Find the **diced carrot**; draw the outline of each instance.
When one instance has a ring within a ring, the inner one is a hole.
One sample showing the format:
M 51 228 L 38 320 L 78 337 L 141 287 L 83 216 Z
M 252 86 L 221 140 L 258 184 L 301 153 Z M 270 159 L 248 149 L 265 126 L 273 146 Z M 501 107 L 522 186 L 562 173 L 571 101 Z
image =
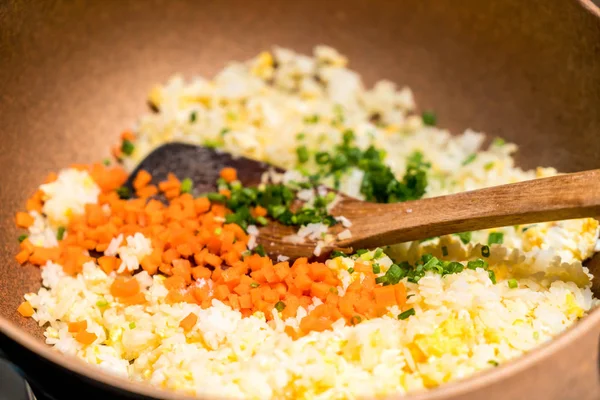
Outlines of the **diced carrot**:
M 220 177 L 223 178 L 226 182 L 230 183 L 236 180 L 237 180 L 237 173 L 236 169 L 228 167 L 227 168 L 223 168 L 220 172 Z
M 129 278 L 118 276 L 113 282 L 110 288 L 111 294 L 116 297 L 128 297 L 136 295 L 139 292 L 140 288 L 138 281 L 134 278 Z
M 194 206 L 196 213 L 200 214 L 204 214 L 210 210 L 210 202 L 207 198 L 203 197 L 201 197 L 194 200 Z
M 162 259 L 164 263 L 171 264 L 175 259 L 179 258 L 179 253 L 174 249 L 172 248 L 162 253 Z
M 22 228 L 28 228 L 34 223 L 34 219 L 29 213 L 25 212 L 18 212 L 16 215 L 16 223 L 17 227 Z
M 181 320 L 179 325 L 185 332 L 189 332 L 196 324 L 198 319 L 197 315 L 192 312 L 186 316 L 183 320 Z
M 87 321 L 85 320 L 81 320 L 83 321 L 78 321 L 69 323 L 68 326 L 68 332 L 73 333 L 83 331 L 87 329 Z
M 240 295 L 239 299 L 240 307 L 243 309 L 248 309 L 252 308 L 252 304 L 251 295 L 249 294 L 242 294 L 244 295 Z
M 27 317 L 31 317 L 36 312 L 28 301 L 24 301 L 26 302 L 21 303 L 18 308 L 17 310 L 22 316 Z
M 137 174 L 133 182 L 133 187 L 137 190 L 138 190 L 144 187 L 150 183 L 152 179 L 152 177 L 150 173 L 143 169 L 141 169 Z
M 394 286 L 384 286 L 376 287 L 373 292 L 377 306 L 382 307 L 388 307 L 396 304 L 397 303 Z
M 143 187 L 136 190 L 136 194 L 138 197 L 143 199 L 148 198 L 154 196 L 158 194 L 158 188 L 154 185 L 148 185 Z
M 302 290 L 307 290 L 311 289 L 311 286 L 313 282 L 308 275 L 303 274 L 297 276 L 294 282 L 297 287 Z
M 110 274 L 113 271 L 117 270 L 119 266 L 120 262 L 120 261 L 117 257 L 111 256 L 102 256 L 97 260 L 100 267 L 106 274 Z
M 28 261 L 30 253 L 26 250 L 21 250 L 15 257 L 17 262 L 22 265 Z
M 97 338 L 96 334 L 88 332 L 84 330 L 79 332 L 75 335 L 75 340 L 85 345 L 89 345 L 93 343 Z
M 310 289 L 311 295 L 311 296 L 316 297 L 317 297 L 322 300 L 325 300 L 330 292 L 330 290 L 331 286 L 321 282 L 312 282 Z
M 401 307 L 406 303 L 407 298 L 407 294 L 405 285 L 401 282 L 399 284 L 393 285 L 396 299 L 397 305 Z
M 308 273 L 310 277 L 311 278 L 316 281 L 323 281 L 329 273 L 329 269 L 325 264 L 319 263 L 312 263 L 311 265 L 310 263 L 310 268 Z
M 237 294 L 233 293 L 230 293 L 228 297 L 230 304 L 233 309 L 240 309 L 239 297 Z
M 35 248 L 29 239 L 30 238 L 25 238 L 20 244 L 20 248 L 23 250 L 26 250 L 30 255 L 35 249 Z
M 280 281 L 277 275 L 276 274 L 274 269 L 271 263 L 266 263 L 261 270 L 267 282 L 272 283 L 274 283 Z
M 210 253 L 206 255 L 204 260 L 205 260 L 206 263 L 214 267 L 218 267 L 222 264 L 223 260 L 219 257 L 213 254 L 210 254 Z
M 252 211 L 252 215 L 255 217 L 266 217 L 267 215 L 267 209 L 259 205 L 255 207 L 254 207 Z
M 210 279 L 211 275 L 211 271 L 207 268 L 205 267 L 200 266 L 192 268 L 192 275 L 195 280 L 202 279 Z
M 289 275 L 290 271 L 289 263 L 287 261 L 285 262 L 281 262 L 274 265 L 274 271 L 278 278 L 278 281 L 284 281 L 287 276 Z
M 60 249 L 57 247 L 53 248 L 49 248 L 35 247 L 33 252 L 28 261 L 35 265 L 45 265 L 49 261 L 56 261 L 60 256 Z
M 169 291 L 171 290 L 184 289 L 186 286 L 186 282 L 184 278 L 178 275 L 174 275 L 165 279 L 164 283 L 165 289 L 166 287 Z
M 215 297 L 219 300 L 223 300 L 227 298 L 230 293 L 228 287 L 225 285 L 219 285 L 214 289 Z

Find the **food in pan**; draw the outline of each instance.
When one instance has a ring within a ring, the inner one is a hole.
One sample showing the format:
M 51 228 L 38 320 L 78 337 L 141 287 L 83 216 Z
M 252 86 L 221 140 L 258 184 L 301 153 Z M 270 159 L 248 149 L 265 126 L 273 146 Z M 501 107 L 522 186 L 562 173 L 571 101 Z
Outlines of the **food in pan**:
M 497 137 L 484 147 L 485 135 L 469 130 L 455 136 L 437 126 L 436 115 L 430 111 L 417 112 L 411 90 L 383 80 L 366 89 L 357 73 L 347 68 L 347 59 L 331 47 L 317 46 L 312 57 L 275 47 L 244 63 L 231 63 L 212 79 L 195 78 L 188 82 L 177 76 L 151 91 L 149 99 L 155 108 L 124 133 L 113 151 L 119 162 L 72 166 L 49 176 L 16 217 L 16 224 L 24 229 L 17 261 L 40 266 L 43 286 L 37 293 L 28 293 L 17 311 L 38 321 L 50 346 L 123 377 L 193 394 L 245 398 L 339 398 L 401 394 L 427 389 L 495 367 L 555 337 L 599 304 L 590 291 L 592 276 L 581 263 L 598 250 L 598 222 L 591 218 L 460 233 L 381 248 L 359 250 L 353 255 L 334 253 L 326 262 L 268 258 L 256 243 L 257 227 L 275 220 L 299 227 L 290 240 L 315 240 L 315 256 L 331 224 L 343 224 L 343 235 L 352 235 L 351 221 L 328 213 L 335 198 L 318 189 L 319 183 L 368 201 L 395 202 L 435 196 L 558 174 L 552 167 L 527 171 L 516 167 L 512 156 L 518 147 Z M 156 185 L 146 170 L 136 175 L 133 194 L 123 187 L 128 172 L 155 147 L 169 141 L 191 142 L 258 159 L 286 169 L 284 174 L 270 174 L 258 188 L 244 187 L 233 168 L 222 169 L 216 193 L 197 194 L 189 177 L 172 175 Z M 301 213 L 288 208 L 293 197 L 309 204 Z M 168 199 L 164 203 L 154 198 L 158 193 Z

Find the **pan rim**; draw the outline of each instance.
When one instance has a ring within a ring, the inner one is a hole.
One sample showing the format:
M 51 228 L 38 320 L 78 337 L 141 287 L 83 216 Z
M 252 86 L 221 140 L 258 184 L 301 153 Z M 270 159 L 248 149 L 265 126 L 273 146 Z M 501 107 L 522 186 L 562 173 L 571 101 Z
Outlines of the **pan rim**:
M 476 373 L 464 379 L 442 385 L 426 392 L 419 392 L 405 397 L 412 400 L 437 400 L 451 396 L 455 398 L 481 388 L 509 378 L 537 364 L 548 360 L 555 353 L 562 350 L 590 332 L 596 330 L 600 331 L 600 305 L 586 316 L 551 340 L 538 346 L 525 354 L 504 364 L 496 369 L 490 369 Z M 9 339 L 51 363 L 101 384 L 107 385 L 117 389 L 158 399 L 177 400 L 191 400 L 200 398 L 215 399 L 220 397 L 206 396 L 193 396 L 182 393 L 175 392 L 152 386 L 146 383 L 134 382 L 122 377 L 110 374 L 73 356 L 62 354 L 47 345 L 26 332 L 8 319 L 0 315 L 0 333 L 6 335 Z M 594 16 L 600 25 L 600 9 L 590 0 L 575 0 L 584 10 Z M 391 394 L 388 398 L 399 397 Z

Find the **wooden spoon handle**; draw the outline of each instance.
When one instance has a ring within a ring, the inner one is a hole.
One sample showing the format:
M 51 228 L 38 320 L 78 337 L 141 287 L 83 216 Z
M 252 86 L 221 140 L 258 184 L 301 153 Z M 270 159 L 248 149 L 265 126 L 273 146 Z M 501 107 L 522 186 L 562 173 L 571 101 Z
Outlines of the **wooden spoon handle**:
M 600 169 L 509 184 L 451 195 L 402 203 L 388 204 L 361 203 L 358 207 L 350 202 L 347 208 L 348 213 L 354 215 L 345 215 L 342 205 L 340 212 L 351 220 L 357 229 L 352 230 L 353 237 L 339 244 L 355 247 L 368 247 L 385 245 L 429 238 L 447 234 L 514 225 L 588 217 L 600 216 Z

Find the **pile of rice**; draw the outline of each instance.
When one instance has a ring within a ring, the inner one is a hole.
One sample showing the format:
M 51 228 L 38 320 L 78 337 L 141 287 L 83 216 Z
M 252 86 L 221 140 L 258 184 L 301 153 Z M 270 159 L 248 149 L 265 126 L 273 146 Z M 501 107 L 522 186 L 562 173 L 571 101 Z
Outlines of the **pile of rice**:
M 284 331 L 284 325 L 296 325 L 308 310 L 300 309 L 297 316 L 283 322 L 275 309 L 274 324 L 268 324 L 262 312 L 247 318 L 215 299 L 208 310 L 192 304 L 167 304 L 163 277 L 140 272 L 136 274 L 149 305 L 124 306 L 113 299 L 109 289 L 115 274 L 107 276 L 94 262 L 88 262 L 79 276 L 66 276 L 60 265 L 49 263 L 42 269 L 43 289 L 25 296 L 36 311 L 33 318 L 45 327 L 46 342 L 60 351 L 77 356 L 112 373 L 165 388 L 197 394 L 242 398 L 343 398 L 404 393 L 431 388 L 498 365 L 520 355 L 560 333 L 599 304 L 590 291 L 592 277 L 581 262 L 598 250 L 599 223 L 593 219 L 580 219 L 473 232 L 472 241 L 464 243 L 455 235 L 391 246 L 379 262 L 385 269 L 394 261 L 415 261 L 427 252 L 443 260 L 464 261 L 481 256 L 481 248 L 492 231 L 504 233 L 504 243 L 492 245 L 488 261 L 498 280 L 493 285 L 486 270 L 478 269 L 445 276 L 429 273 L 416 284 L 404 280 L 415 315 L 400 321 L 397 309 L 390 309 L 388 315 L 348 327 L 343 319 L 335 323 L 332 331 L 314 332 L 294 341 Z M 300 142 L 313 151 L 328 150 L 341 141 L 342 131 L 353 129 L 358 145 L 365 148 L 371 143 L 387 152 L 386 162 L 400 178 L 406 169 L 406 158 L 418 149 L 432 165 L 425 197 L 429 197 L 557 174 L 551 167 L 525 172 L 513 164 L 514 145 L 497 140 L 487 149 L 480 148 L 485 136 L 470 130 L 455 136 L 440 128 L 424 125 L 409 88 L 397 89 L 392 82 L 380 81 L 371 89 L 364 88 L 358 74 L 346 68 L 347 60 L 330 47 L 316 46 L 313 58 L 278 48 L 243 63 L 231 63 L 213 79 L 195 78 L 188 83 L 178 76 L 151 91 L 150 99 L 159 111 L 143 116 L 133 130 L 137 137 L 133 154 L 124 161 L 130 169 L 157 145 L 173 140 L 212 145 L 290 169 L 296 167 L 296 149 Z M 56 229 L 73 214 L 80 213 L 86 203 L 96 203 L 99 189 L 86 172 L 64 169 L 55 183 L 40 186 L 46 195 L 44 214 L 32 212 L 36 222 L 29 228 L 33 245 L 56 246 Z M 142 257 L 152 251 L 149 242 L 141 233 L 115 239 L 109 250 L 126 261 L 123 265 L 135 272 Z M 360 275 L 346 272 L 355 262 L 347 256 L 326 261 L 344 283 L 337 289 L 342 292 Z M 98 339 L 85 347 L 68 332 L 68 323 L 83 320 Z M 360 198 L 361 171 L 354 170 L 342 180 L 341 191 Z M 185 333 L 178 323 L 192 311 L 199 319 L 192 330 Z M 317 168 L 309 162 L 305 169 Z

